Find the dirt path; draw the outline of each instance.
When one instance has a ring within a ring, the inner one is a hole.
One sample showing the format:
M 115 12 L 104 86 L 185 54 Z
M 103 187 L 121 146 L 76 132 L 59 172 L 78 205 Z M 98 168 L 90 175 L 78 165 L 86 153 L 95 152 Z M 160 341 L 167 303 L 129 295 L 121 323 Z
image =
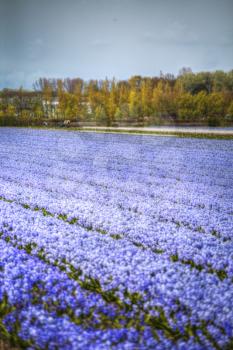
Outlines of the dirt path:
M 197 134 L 218 135 L 232 135 L 233 137 L 233 128 L 231 129 L 215 128 L 193 127 L 140 127 L 82 127 L 83 130 L 90 130 L 109 131 L 107 130 L 114 132 L 114 131 L 119 132 L 121 131 L 126 132 L 135 132 L 144 133 L 142 132 L 151 133 L 169 133 L 173 134 L 174 133 L 193 134 Z

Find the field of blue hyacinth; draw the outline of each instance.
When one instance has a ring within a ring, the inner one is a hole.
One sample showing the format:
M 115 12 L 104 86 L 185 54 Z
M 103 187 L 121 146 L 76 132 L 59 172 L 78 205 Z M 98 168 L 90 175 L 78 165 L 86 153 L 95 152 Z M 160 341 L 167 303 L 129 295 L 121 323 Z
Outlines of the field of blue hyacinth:
M 85 132 L 2 128 L 0 132 L 0 338 L 19 349 L 106 350 L 196 350 L 207 349 L 228 350 L 233 349 L 233 141 L 117 134 L 102 134 Z

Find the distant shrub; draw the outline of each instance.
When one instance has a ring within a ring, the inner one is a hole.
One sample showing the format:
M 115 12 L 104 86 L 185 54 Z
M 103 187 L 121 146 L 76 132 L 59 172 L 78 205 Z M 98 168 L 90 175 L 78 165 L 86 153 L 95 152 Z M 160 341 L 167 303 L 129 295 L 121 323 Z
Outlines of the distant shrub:
M 209 118 L 208 119 L 208 126 L 213 127 L 217 127 L 221 125 L 221 121 L 217 118 L 215 117 L 211 117 Z

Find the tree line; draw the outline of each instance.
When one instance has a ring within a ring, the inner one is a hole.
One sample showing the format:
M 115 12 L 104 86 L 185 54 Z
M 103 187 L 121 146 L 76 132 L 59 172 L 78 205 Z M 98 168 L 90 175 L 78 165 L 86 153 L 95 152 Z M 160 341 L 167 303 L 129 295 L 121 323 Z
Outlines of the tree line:
M 220 125 L 228 125 L 233 123 L 233 70 L 226 72 L 222 71 L 193 73 L 190 68 L 183 68 L 176 77 L 171 74 L 161 74 L 157 77 L 148 77 L 134 76 L 127 80 L 106 79 L 85 81 L 79 78 L 54 79 L 40 78 L 33 84 L 33 90 L 29 91 L 22 88 L 15 90 L 3 89 L 0 93 L 0 125 L 39 125 L 46 121 L 56 123 L 66 120 L 82 124 L 90 124 L 111 126 L 124 125 L 156 125 L 173 124 Z

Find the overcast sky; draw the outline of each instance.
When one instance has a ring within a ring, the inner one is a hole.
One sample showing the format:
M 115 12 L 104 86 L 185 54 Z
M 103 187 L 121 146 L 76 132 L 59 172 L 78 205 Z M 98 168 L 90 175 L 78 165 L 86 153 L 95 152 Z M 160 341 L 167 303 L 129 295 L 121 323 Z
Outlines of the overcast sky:
M 0 87 L 31 87 L 32 82 L 39 77 L 80 77 L 84 79 L 112 77 L 119 79 L 125 79 L 133 75 L 153 76 L 158 75 L 160 71 L 177 74 L 181 67 L 190 67 L 195 71 L 224 69 L 229 70 L 233 68 L 233 0 L 0 0 Z

